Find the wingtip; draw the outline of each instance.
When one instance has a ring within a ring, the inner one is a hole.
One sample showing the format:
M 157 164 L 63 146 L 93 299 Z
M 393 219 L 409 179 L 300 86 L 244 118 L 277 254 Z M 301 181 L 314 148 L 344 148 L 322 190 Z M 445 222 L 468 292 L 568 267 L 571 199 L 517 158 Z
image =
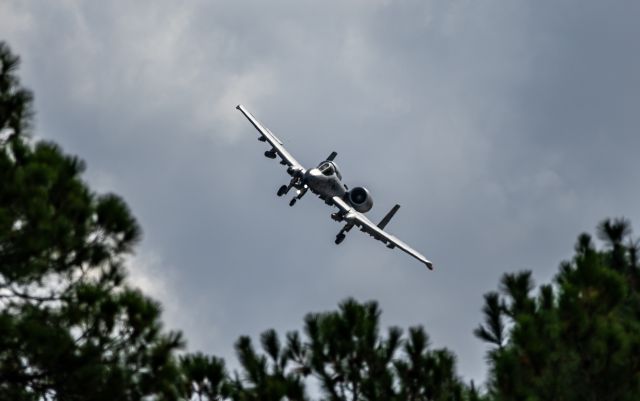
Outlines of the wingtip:
M 430 261 L 426 261 L 425 263 L 426 267 L 430 270 L 433 270 L 433 265 Z
M 238 110 L 240 110 L 242 107 L 241 103 L 240 105 L 239 103 L 235 108 Z

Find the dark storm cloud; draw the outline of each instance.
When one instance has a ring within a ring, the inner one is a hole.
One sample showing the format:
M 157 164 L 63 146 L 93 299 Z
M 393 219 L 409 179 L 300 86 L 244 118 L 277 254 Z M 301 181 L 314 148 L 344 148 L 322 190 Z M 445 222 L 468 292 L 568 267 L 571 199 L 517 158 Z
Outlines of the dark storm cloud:
M 638 224 L 635 158 L 639 144 L 640 64 L 636 2 L 559 1 L 551 3 L 451 1 L 231 2 L 66 2 L 49 3 L 8 1 L 0 5 L 0 33 L 23 58 L 22 80 L 36 92 L 37 135 L 55 140 L 87 160 L 89 180 L 98 188 L 123 194 L 145 230 L 145 240 L 132 263 L 133 279 L 164 302 L 169 326 L 183 329 L 191 347 L 230 358 L 235 338 L 274 327 L 280 331 L 299 328 L 305 312 L 331 309 L 345 296 L 380 300 L 385 324 L 424 324 L 436 345 L 451 347 L 458 355 L 463 375 L 482 380 L 484 346 L 470 334 L 479 322 L 482 294 L 495 288 L 501 272 L 530 267 L 539 281 L 550 279 L 560 259 L 568 257 L 575 237 L 609 215 L 626 215 Z M 261 157 L 264 149 L 252 128 L 233 107 L 241 101 L 274 131 L 303 164 L 314 165 L 335 149 L 348 185 L 365 184 L 375 196 L 374 221 L 396 202 L 404 205 L 388 229 L 435 261 L 437 270 L 431 274 L 405 255 L 389 251 L 356 231 L 337 249 L 332 240 L 339 227 L 328 218 L 330 209 L 310 197 L 291 209 L 273 193 L 286 178 L 280 166 Z

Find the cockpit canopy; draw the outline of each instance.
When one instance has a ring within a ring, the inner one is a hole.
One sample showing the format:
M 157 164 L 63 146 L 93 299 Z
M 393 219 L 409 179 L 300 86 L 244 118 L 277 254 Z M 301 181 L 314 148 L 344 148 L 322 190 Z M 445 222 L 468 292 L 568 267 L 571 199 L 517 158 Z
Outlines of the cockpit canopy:
M 323 175 L 327 176 L 331 176 L 334 174 L 341 180 L 342 178 L 341 174 L 337 166 L 334 162 L 326 161 L 317 166 L 319 170 Z

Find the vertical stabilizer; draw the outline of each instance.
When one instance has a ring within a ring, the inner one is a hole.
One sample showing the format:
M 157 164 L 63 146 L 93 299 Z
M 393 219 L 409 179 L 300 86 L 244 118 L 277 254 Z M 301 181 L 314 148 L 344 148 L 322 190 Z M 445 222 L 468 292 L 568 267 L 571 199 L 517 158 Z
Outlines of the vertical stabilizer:
M 384 229 L 389 222 L 393 217 L 398 210 L 399 210 L 400 206 L 399 204 L 396 204 L 385 216 L 380 222 L 377 226 L 381 229 Z

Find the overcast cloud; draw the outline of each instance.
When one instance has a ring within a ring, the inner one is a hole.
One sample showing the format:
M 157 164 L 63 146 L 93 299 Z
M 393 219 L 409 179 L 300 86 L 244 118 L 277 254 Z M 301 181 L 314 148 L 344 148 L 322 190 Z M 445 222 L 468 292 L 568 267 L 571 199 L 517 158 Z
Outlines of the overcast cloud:
M 0 5 L 0 34 L 22 58 L 21 78 L 36 94 L 36 136 L 56 141 L 88 162 L 87 180 L 101 191 L 113 191 L 125 197 L 144 229 L 144 239 L 131 263 L 133 280 L 163 302 L 167 327 L 184 330 L 190 348 L 222 356 L 233 363 L 233 343 L 240 334 L 256 335 L 271 326 L 282 332 L 300 328 L 306 312 L 328 310 L 348 296 L 381 302 L 384 325 L 424 325 L 436 346 L 447 346 L 458 355 L 460 370 L 466 379 L 484 380 L 484 345 L 471 334 L 481 320 L 482 294 L 495 289 L 502 272 L 531 268 L 538 283 L 549 281 L 561 260 L 569 257 L 576 237 L 608 216 L 627 216 L 640 225 L 637 155 L 640 148 L 640 3 L 635 1 L 331 1 L 169 1 L 127 2 L 5 0 Z M 371 217 L 377 221 L 396 202 L 403 206 L 387 229 L 434 260 L 436 272 L 354 230 L 339 248 L 332 243 L 340 227 L 328 217 L 332 210 L 309 195 L 292 208 L 274 192 L 288 178 L 280 165 L 261 156 L 265 149 L 253 128 L 234 107 L 242 103 L 278 135 L 301 163 L 312 167 L 335 149 L 347 185 L 365 185 L 375 197 Z

